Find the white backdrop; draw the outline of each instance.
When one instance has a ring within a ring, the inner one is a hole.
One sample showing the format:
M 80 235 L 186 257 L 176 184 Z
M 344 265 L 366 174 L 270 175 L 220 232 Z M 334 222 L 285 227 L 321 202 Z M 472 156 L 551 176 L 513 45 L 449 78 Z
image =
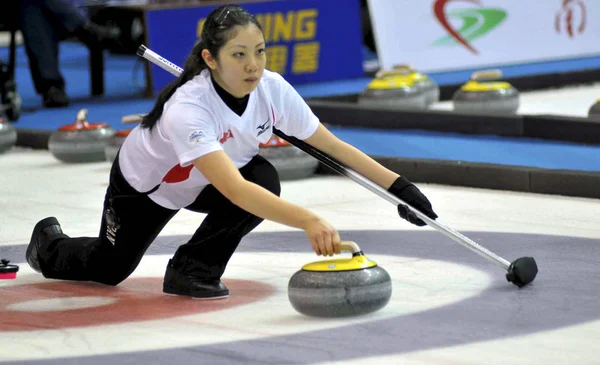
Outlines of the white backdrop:
M 369 0 L 369 8 L 381 67 L 389 68 L 397 64 L 408 64 L 424 72 L 437 71 L 448 71 L 489 66 L 504 65 L 582 57 L 600 55 L 600 0 Z

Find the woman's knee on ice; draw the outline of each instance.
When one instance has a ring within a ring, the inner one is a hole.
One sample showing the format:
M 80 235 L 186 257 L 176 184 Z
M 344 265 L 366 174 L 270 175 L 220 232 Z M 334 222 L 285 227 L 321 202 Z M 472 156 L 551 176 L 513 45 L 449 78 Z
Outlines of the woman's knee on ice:
M 130 241 L 130 246 L 126 246 L 127 244 L 124 239 L 116 240 L 115 245 L 109 244 L 103 245 L 101 250 L 97 250 L 93 260 L 92 271 L 94 276 L 93 281 L 108 285 L 115 286 L 119 284 L 130 276 L 139 264 L 146 249 L 139 250 L 133 248 Z
M 130 276 L 133 271 L 130 267 L 111 265 L 106 265 L 104 271 L 97 274 L 95 281 L 105 285 L 116 286 L 118 285 Z

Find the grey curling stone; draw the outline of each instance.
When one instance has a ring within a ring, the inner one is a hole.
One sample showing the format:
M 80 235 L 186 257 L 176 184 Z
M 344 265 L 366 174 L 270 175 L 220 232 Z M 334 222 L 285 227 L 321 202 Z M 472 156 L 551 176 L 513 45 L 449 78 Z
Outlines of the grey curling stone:
M 3 153 L 11 149 L 15 145 L 17 138 L 17 134 L 16 130 L 12 124 L 4 119 L 0 118 L 0 153 Z
M 278 137 L 274 135 L 266 144 L 262 144 L 259 148 L 259 155 L 268 160 L 276 169 L 279 175 L 280 180 L 296 180 L 310 177 L 315 174 L 319 164 L 319 161 L 298 148 L 282 140 Z
M 519 91 L 515 88 L 510 86 L 506 88 L 493 88 L 483 91 L 469 91 L 462 88 L 456 91 L 453 97 L 454 111 L 463 113 L 498 114 L 504 114 L 508 115 L 517 113 L 520 103 L 520 98 Z
M 599 121 L 600 123 L 600 99 L 598 99 L 595 104 L 590 107 L 588 114 L 589 119 L 591 119 L 595 121 Z
M 78 113 L 77 121 L 72 125 L 67 125 L 60 127 L 58 131 L 52 133 L 48 142 L 48 147 L 51 152 L 58 160 L 69 163 L 76 163 L 95 162 L 106 161 L 105 148 L 109 141 L 115 134 L 115 130 L 104 123 L 88 123 L 85 119 L 87 112 L 85 109 Z
M 115 159 L 121 146 L 130 132 L 132 130 L 127 130 L 121 131 L 115 133 L 113 137 L 109 140 L 104 150 L 106 161 L 113 163 Z
M 432 104 L 439 101 L 440 93 L 440 89 L 438 84 L 424 74 L 413 69 L 407 65 L 400 65 L 393 68 L 398 75 L 403 75 L 413 82 L 415 87 L 420 90 L 425 94 L 425 104 L 427 107 Z
M 440 97 L 440 89 L 438 85 L 434 81 L 426 77 L 415 82 L 415 86 L 423 91 L 425 95 L 425 106 L 429 106 L 434 103 L 438 102 Z
M 421 110 L 426 108 L 427 95 L 422 88 L 407 85 L 391 89 L 366 89 L 358 96 L 358 104 L 366 106 L 378 106 L 391 107 L 395 109 L 408 110 Z
M 315 271 L 307 269 L 308 264 L 290 278 L 288 286 L 288 298 L 293 308 L 300 313 L 308 316 L 319 317 L 345 317 L 361 315 L 377 311 L 387 305 L 391 297 L 392 289 L 391 279 L 388 273 L 381 267 L 376 265 L 371 267 L 338 271 Z M 350 242 L 353 246 L 353 260 L 357 257 L 361 256 L 370 262 L 354 242 Z M 341 260 L 324 261 L 325 266 L 330 266 L 332 262 Z

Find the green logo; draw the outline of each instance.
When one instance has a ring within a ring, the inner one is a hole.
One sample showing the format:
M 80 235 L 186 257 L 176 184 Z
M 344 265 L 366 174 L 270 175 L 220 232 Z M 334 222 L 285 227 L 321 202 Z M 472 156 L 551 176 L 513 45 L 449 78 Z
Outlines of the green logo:
M 438 19 L 444 28 L 448 31 L 449 35 L 443 37 L 432 43 L 436 46 L 453 46 L 461 44 L 470 49 L 473 53 L 477 53 L 470 43 L 486 34 L 503 22 L 507 16 L 506 12 L 500 9 L 484 8 L 482 9 L 462 9 L 446 13 L 442 20 L 438 15 Z M 463 21 L 460 29 L 453 29 L 447 20 L 447 18 L 459 19 Z

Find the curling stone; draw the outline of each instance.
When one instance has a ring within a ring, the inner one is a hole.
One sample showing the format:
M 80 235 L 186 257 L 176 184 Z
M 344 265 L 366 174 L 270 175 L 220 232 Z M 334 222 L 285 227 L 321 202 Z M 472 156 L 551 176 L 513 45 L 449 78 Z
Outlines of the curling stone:
M 439 101 L 440 93 L 440 89 L 438 84 L 426 75 L 413 69 L 413 68 L 408 65 L 398 65 L 393 67 L 393 71 L 397 72 L 399 75 L 403 75 L 414 81 L 415 87 L 422 90 L 425 95 L 425 103 L 426 107 L 430 105 Z
M 592 105 L 589 110 L 588 115 L 589 119 L 600 121 L 600 99 L 598 99 L 595 104 Z
M 109 140 L 105 148 L 105 156 L 107 161 L 112 163 L 115 159 L 121 146 L 131 131 L 131 129 L 125 130 L 116 132 L 114 136 Z
M 382 70 L 377 73 L 375 77 L 367 86 L 359 96 L 358 101 L 359 105 L 372 106 L 383 106 L 401 110 L 422 110 L 426 108 L 426 103 L 427 97 L 422 87 L 418 85 L 414 78 L 404 72 Z
M 0 97 L 2 108 L 7 117 L 11 121 L 17 121 L 20 117 L 22 106 L 22 100 L 20 95 L 17 90 L 17 85 L 15 81 L 0 76 Z M 0 62 L 0 75 L 10 75 L 10 71 L 8 65 Z
M 10 261 L 5 259 L 1 259 L 0 262 L 0 280 L 7 279 L 16 279 L 17 273 L 19 269 L 20 268 L 16 265 L 9 265 Z
M 494 79 L 501 78 L 502 74 L 500 70 L 486 70 L 473 73 L 472 78 L 453 94 L 454 111 L 465 113 L 504 114 L 515 114 L 519 108 L 520 98 L 518 90 L 507 82 L 480 82 L 481 79 Z
M 15 145 L 17 138 L 17 134 L 16 130 L 12 124 L 4 119 L 0 117 L 0 154 L 9 150 Z
M 115 130 L 110 127 L 105 123 L 87 123 L 87 109 L 83 109 L 78 112 L 76 122 L 71 125 L 66 125 L 59 128 L 59 130 L 51 134 L 48 144 L 49 149 L 54 156 L 59 160 L 69 163 L 94 162 L 105 161 L 105 148 L 108 142 L 115 134 Z
M 384 307 L 390 301 L 392 290 L 391 278 L 388 273 L 374 262 L 367 258 L 356 243 L 349 241 L 344 241 L 341 246 L 342 250 L 351 252 L 353 257 L 346 259 L 337 259 L 313 262 L 305 265 L 289 279 L 288 294 L 289 300 L 294 309 L 300 313 L 308 316 L 323 317 L 344 317 L 365 314 L 376 311 Z
M 259 154 L 270 162 L 275 167 L 279 174 L 280 180 L 293 180 L 307 178 L 315 174 L 319 163 L 317 160 L 303 151 L 277 136 L 273 135 L 266 144 L 259 144 Z

